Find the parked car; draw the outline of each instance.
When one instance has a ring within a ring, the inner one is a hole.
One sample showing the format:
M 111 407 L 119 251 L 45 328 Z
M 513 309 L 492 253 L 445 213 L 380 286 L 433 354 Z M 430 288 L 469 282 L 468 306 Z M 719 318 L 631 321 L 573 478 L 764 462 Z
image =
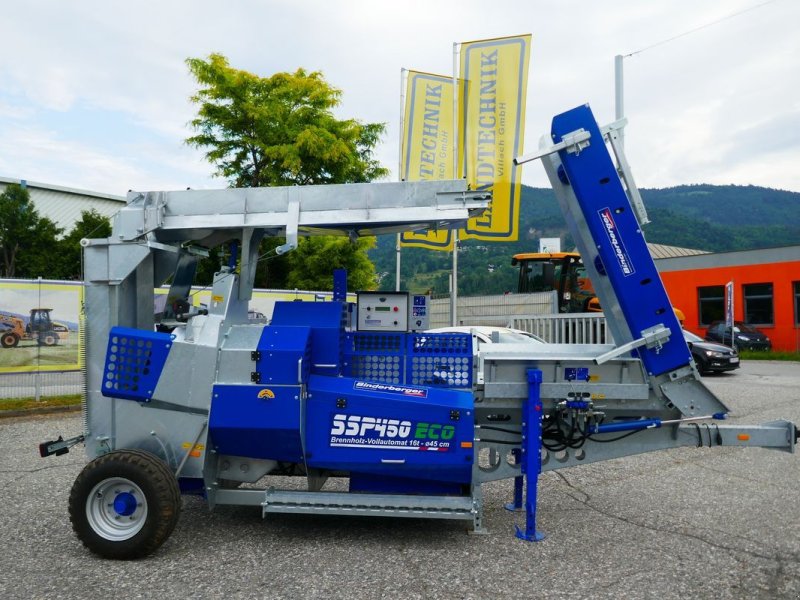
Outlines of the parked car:
M 733 348 L 720 344 L 703 340 L 702 338 L 690 332 L 683 330 L 684 337 L 690 350 L 698 371 L 702 374 L 713 372 L 723 372 L 733 370 L 740 367 L 740 359 L 737 351 Z
M 478 350 L 483 344 L 492 343 L 522 343 L 545 344 L 546 342 L 541 338 L 523 330 L 515 329 L 506 327 L 488 326 L 457 326 L 453 327 L 445 327 L 426 330 L 430 333 L 468 333 L 474 335 L 478 343 Z
M 735 322 L 733 327 L 734 333 L 733 344 L 731 340 L 731 328 L 726 325 L 724 321 L 715 321 L 710 326 L 706 333 L 705 340 L 716 342 L 729 346 L 734 346 L 740 349 L 759 350 L 771 350 L 771 342 L 768 336 L 767 336 L 752 326 L 738 321 Z

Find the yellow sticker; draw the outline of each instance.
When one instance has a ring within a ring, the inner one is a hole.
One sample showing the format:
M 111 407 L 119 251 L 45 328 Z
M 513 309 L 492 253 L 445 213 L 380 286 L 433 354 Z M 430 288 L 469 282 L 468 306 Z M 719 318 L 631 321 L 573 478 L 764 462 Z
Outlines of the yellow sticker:
M 594 400 L 599 400 L 606 399 L 606 395 L 601 393 L 595 393 L 591 395 L 591 399 Z
M 589 376 L 589 381 L 591 382 L 595 382 L 600 380 L 600 376 L 595 374 Z
M 181 445 L 184 450 L 188 450 L 191 446 L 192 448 L 189 454 L 192 457 L 198 458 L 202 456 L 202 452 L 205 448 L 205 446 L 201 444 L 196 444 L 193 448 L 190 442 L 185 442 Z
M 223 296 L 219 295 L 212 295 L 211 299 L 213 303 L 214 302 L 222 302 L 224 298 Z
M 270 399 L 275 398 L 275 395 L 273 391 L 269 389 L 265 388 L 258 393 L 257 397 L 260 399 L 266 398 Z

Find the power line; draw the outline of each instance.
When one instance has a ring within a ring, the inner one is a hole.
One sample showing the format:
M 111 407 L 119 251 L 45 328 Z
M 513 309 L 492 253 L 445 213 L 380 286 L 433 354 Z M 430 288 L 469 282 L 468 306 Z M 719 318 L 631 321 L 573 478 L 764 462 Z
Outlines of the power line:
M 697 27 L 674 36 L 625 55 L 623 57 L 630 57 L 643 52 L 678 39 L 701 30 L 712 26 L 724 21 L 759 8 L 777 1 L 778 0 L 766 0 L 766 1 L 720 18 L 716 20 Z

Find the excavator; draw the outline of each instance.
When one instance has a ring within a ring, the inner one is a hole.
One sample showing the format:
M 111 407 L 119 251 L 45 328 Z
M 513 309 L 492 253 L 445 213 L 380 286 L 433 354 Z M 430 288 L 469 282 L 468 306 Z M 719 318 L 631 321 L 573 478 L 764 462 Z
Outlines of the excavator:
M 21 341 L 32 340 L 43 346 L 54 346 L 67 339 L 68 329 L 65 325 L 52 321 L 50 316 L 51 308 L 33 308 L 30 312 L 30 316 L 27 326 L 22 318 L 6 313 L 0 312 L 0 346 L 7 348 L 17 347 Z

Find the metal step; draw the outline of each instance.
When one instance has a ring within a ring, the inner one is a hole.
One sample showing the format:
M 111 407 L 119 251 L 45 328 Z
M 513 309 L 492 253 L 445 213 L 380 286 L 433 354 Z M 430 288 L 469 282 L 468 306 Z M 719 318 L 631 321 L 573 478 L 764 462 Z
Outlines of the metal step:
M 474 520 L 478 510 L 472 497 L 422 496 L 330 492 L 287 491 L 270 488 L 266 492 L 262 507 L 264 516 L 268 513 L 283 513 L 378 516 L 468 520 Z

